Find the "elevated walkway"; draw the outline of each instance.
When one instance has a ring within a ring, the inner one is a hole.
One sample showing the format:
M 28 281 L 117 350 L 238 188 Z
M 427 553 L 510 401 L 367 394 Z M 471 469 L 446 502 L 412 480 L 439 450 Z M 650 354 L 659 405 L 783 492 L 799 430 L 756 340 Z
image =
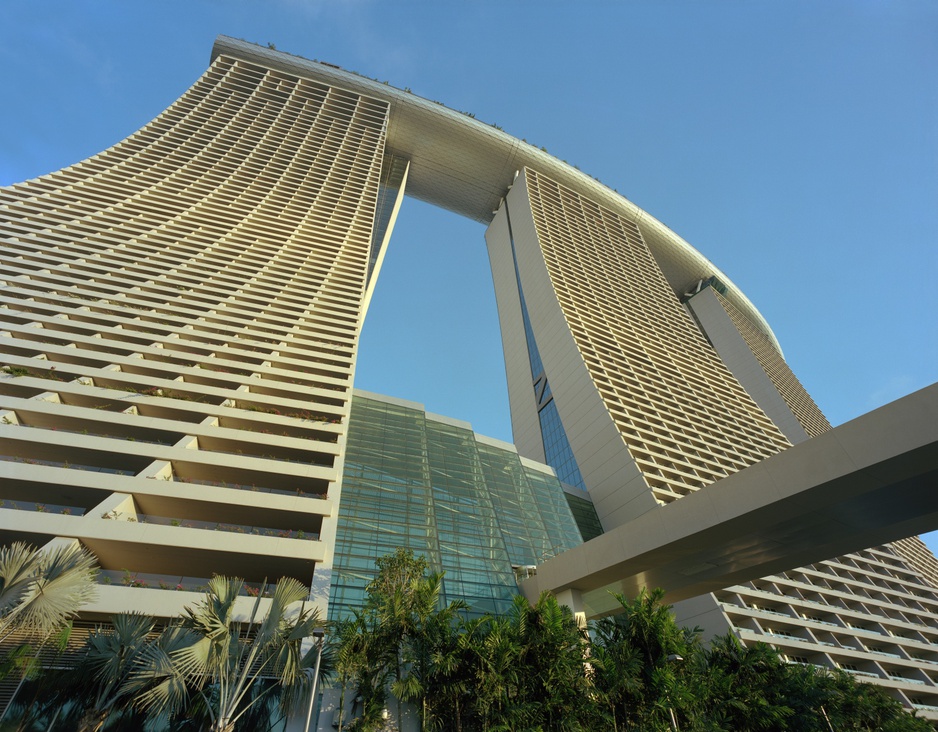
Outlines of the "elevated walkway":
M 670 603 L 781 571 L 938 528 L 938 388 L 936 384 L 873 411 L 719 481 L 690 496 L 648 512 L 619 527 L 539 565 L 536 575 L 522 582 L 522 592 L 533 601 L 544 589 L 574 599 L 588 618 L 609 614 L 617 605 L 609 592 L 634 596 L 643 587 L 662 587 Z

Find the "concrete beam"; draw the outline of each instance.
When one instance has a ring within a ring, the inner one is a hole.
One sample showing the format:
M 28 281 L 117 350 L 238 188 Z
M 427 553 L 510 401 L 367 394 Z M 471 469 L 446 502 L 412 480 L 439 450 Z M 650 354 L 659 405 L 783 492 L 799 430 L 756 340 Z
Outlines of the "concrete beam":
M 938 528 L 938 387 L 937 383 L 797 445 L 673 503 L 652 510 L 630 522 L 540 565 L 535 576 L 522 583 L 523 594 L 534 600 L 543 589 L 557 593 L 570 589 L 580 592 L 588 618 L 613 613 L 616 605 L 609 592 L 634 596 L 643 587 L 663 587 L 668 601 L 674 602 L 770 574 Z

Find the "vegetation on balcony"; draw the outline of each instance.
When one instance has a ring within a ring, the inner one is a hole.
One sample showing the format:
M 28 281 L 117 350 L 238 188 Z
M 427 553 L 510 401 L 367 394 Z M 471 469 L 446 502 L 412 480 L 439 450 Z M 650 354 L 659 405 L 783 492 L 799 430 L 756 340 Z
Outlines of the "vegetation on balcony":
M 141 523 L 186 528 L 193 528 L 242 534 L 247 535 L 304 540 L 319 540 L 319 532 L 287 529 L 277 529 L 268 527 L 238 524 L 227 522 L 197 520 L 148 515 L 139 513 L 122 517 L 121 512 L 111 511 L 100 515 L 104 519 L 123 520 L 135 523 Z

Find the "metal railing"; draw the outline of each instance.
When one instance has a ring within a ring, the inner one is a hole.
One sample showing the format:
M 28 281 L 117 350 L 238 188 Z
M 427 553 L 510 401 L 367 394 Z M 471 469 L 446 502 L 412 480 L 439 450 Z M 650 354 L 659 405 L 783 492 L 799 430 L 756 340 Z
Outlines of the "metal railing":
M 203 593 L 208 591 L 209 578 L 138 572 L 126 570 L 99 570 L 97 577 L 97 583 L 105 586 L 109 585 L 158 590 Z M 246 583 L 239 594 L 243 596 L 258 597 L 270 597 L 276 584 Z

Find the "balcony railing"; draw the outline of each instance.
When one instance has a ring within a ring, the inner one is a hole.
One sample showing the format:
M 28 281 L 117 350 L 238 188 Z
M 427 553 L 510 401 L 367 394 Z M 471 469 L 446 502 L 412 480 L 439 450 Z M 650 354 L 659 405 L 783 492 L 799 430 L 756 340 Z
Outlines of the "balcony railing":
M 882 636 L 887 634 L 880 631 L 872 629 L 866 628 L 861 627 L 853 625 L 848 622 L 847 625 L 851 630 L 856 631 L 878 635 Z
M 284 489 L 258 485 L 254 484 L 242 484 L 222 481 L 182 477 L 177 475 L 172 478 L 172 482 L 186 483 L 214 487 L 230 488 L 238 490 L 293 496 L 300 496 L 321 499 L 326 497 L 326 491 L 306 491 L 301 488 L 293 489 Z
M 761 607 L 754 605 L 750 605 L 749 608 L 754 611 L 761 613 L 769 614 L 789 619 L 795 618 L 791 614 L 784 612 L 769 609 Z
M 118 434 L 113 430 L 109 432 L 101 431 L 96 431 L 93 425 L 90 431 L 87 427 L 81 430 L 75 429 L 69 429 L 59 426 L 46 428 L 41 426 L 20 422 L 17 426 L 32 429 L 48 430 L 56 432 L 107 438 L 149 444 L 153 444 L 167 446 L 172 446 L 182 435 L 175 436 L 171 439 L 166 438 L 158 439 L 152 436 L 147 436 L 132 432 L 128 430 L 128 434 Z
M 893 675 L 889 675 L 888 678 L 895 681 L 917 685 L 925 685 L 926 682 L 922 681 L 923 680 L 909 678 L 902 676 Z
M 863 676 L 873 678 L 880 678 L 878 674 L 870 672 L 855 669 L 841 668 L 845 671 L 851 674 Z
M 804 620 L 812 622 L 829 626 L 838 627 L 842 627 L 837 623 L 812 617 L 802 616 Z
M 876 655 L 884 656 L 898 659 L 902 659 L 902 656 L 898 654 L 890 652 L 878 650 L 868 649 L 869 652 Z
M 55 504 L 43 502 L 12 500 L 0 500 L 0 509 L 4 508 L 9 509 L 31 511 L 41 513 L 82 516 L 86 513 L 86 509 L 82 507 Z
M 309 531 L 282 529 L 222 522 L 174 518 L 141 514 L 137 514 L 136 521 L 141 523 L 186 528 L 194 528 L 250 535 L 315 541 L 319 541 L 319 533 Z M 119 519 L 119 516 L 112 516 L 106 513 L 103 517 Z
M 171 591 L 199 592 L 203 593 L 208 591 L 208 578 L 137 572 L 126 570 L 99 570 L 97 577 L 98 584 Z M 250 583 L 245 582 L 239 595 L 253 597 L 270 597 L 276 584 Z
M 132 470 L 113 468 L 76 463 L 68 461 L 56 461 L 27 458 L 17 456 L 5 455 L 0 455 L 0 461 L 5 461 L 70 469 L 121 475 L 132 476 L 137 473 Z
M 766 631 L 765 635 L 791 641 L 796 641 L 804 643 L 810 643 L 812 642 L 804 638 L 784 633 Z

